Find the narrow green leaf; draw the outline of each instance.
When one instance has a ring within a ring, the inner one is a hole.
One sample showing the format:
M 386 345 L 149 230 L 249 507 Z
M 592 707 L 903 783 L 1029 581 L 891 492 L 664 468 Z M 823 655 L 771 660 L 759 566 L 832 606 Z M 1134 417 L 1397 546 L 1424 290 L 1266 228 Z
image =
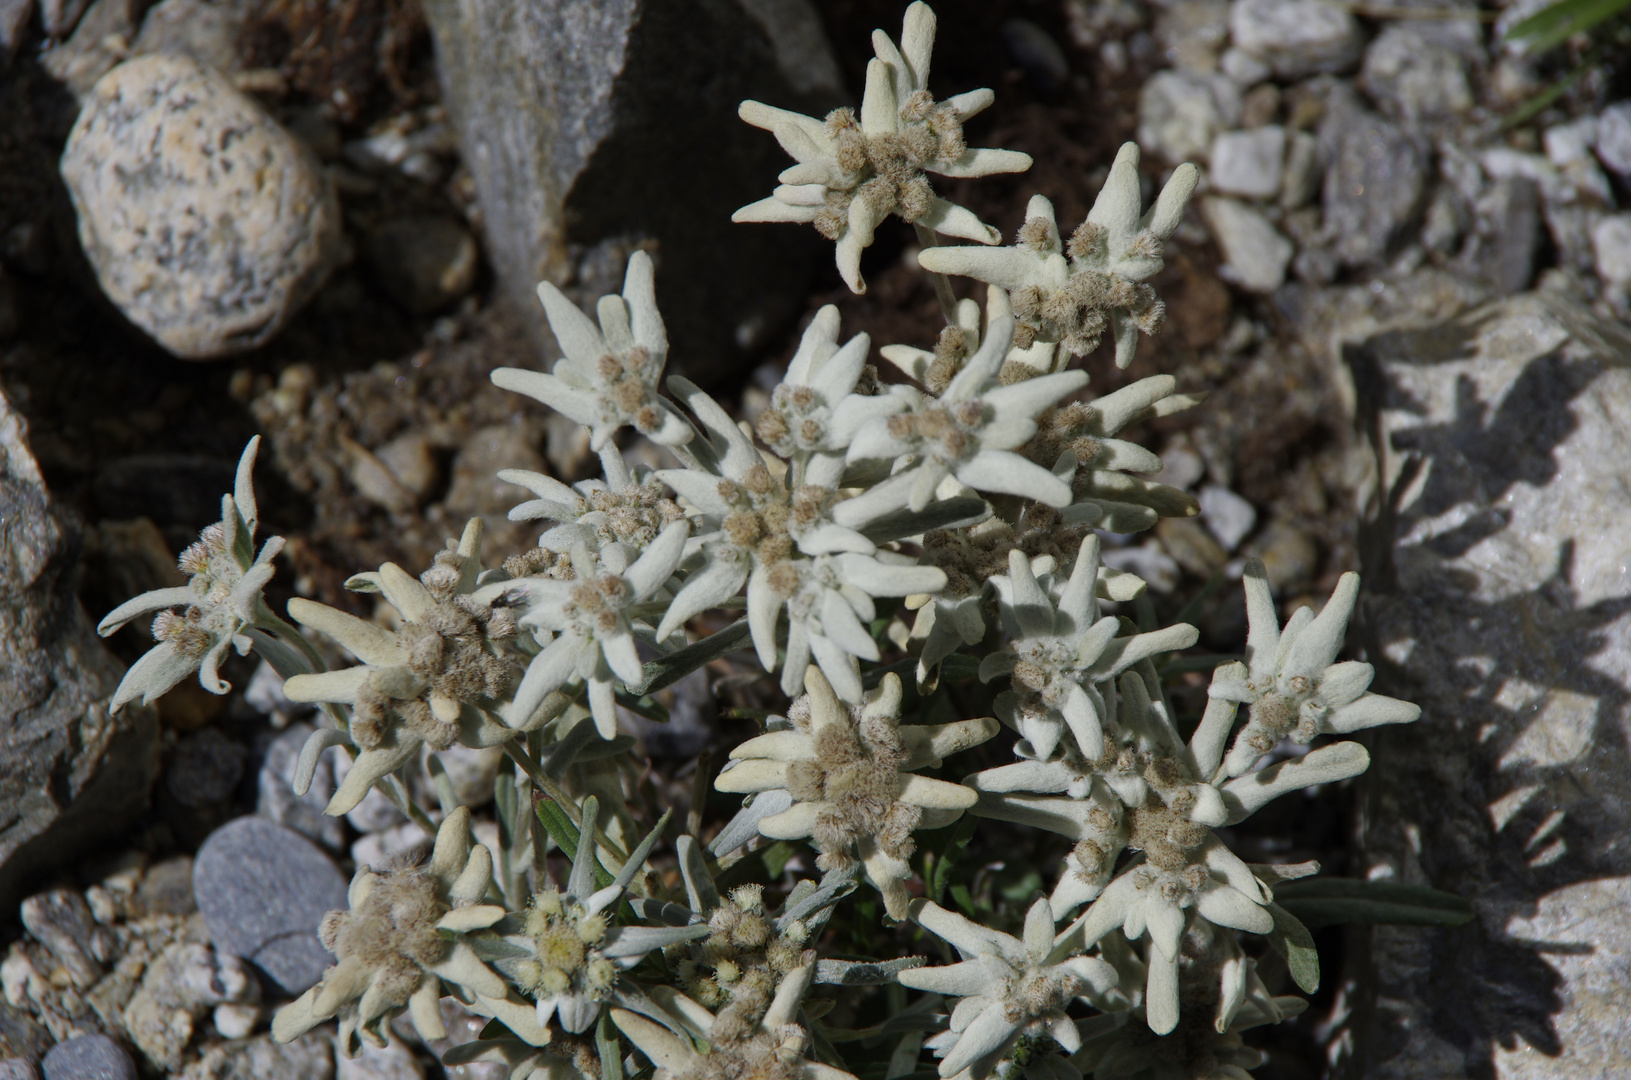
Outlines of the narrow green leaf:
M 541 794 L 535 798 L 534 807 L 537 817 L 563 854 L 570 860 L 575 860 L 579 841 L 579 831 L 554 800 Z M 595 858 L 593 867 L 595 883 L 599 889 L 613 884 L 613 876 Z
M 949 884 L 951 870 L 967 847 L 974 833 L 976 818 L 966 813 L 958 822 L 955 829 L 936 859 L 928 897 L 936 904 L 940 903 Z
M 623 1080 L 621 1047 L 618 1037 L 611 1028 L 609 1009 L 603 1009 L 600 1014 L 595 1035 L 596 1048 L 601 1062 L 601 1080 Z
M 783 840 L 769 846 L 761 851 L 760 856 L 766 869 L 772 880 L 779 878 L 795 851 L 794 847 L 790 842 Z
M 1460 897 L 1427 887 L 1393 882 L 1340 878 L 1312 878 L 1284 884 L 1275 889 L 1277 902 L 1311 928 L 1344 923 L 1359 923 L 1451 927 L 1463 925 L 1473 917 L 1472 906 Z
M 971 919 L 977 919 L 976 909 L 971 895 L 966 885 L 960 883 L 950 886 L 949 894 L 960 910 L 962 914 Z
M 1562 0 L 1516 23 L 1505 35 L 1508 40 L 1525 42 L 1532 53 L 1540 53 L 1555 47 L 1575 33 L 1587 31 L 1631 7 L 1631 0 Z
M 658 659 L 644 664 L 642 685 L 627 687 L 628 693 L 636 698 L 643 697 L 671 685 L 692 672 L 721 657 L 749 646 L 750 631 L 745 618 L 719 631 Z

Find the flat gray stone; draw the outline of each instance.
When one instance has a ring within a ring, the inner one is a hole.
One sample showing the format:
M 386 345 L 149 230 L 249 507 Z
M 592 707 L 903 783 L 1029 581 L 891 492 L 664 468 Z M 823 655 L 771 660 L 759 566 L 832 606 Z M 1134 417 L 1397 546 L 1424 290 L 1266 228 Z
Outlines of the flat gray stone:
M 1239 92 L 1231 81 L 1222 75 L 1179 71 L 1160 71 L 1146 81 L 1140 91 L 1137 139 L 1141 147 L 1171 163 L 1206 162 L 1217 134 L 1239 122 L 1241 107 Z
M 1430 160 L 1426 149 L 1398 125 L 1364 109 L 1345 86 L 1332 91 L 1318 135 L 1328 163 L 1324 177 L 1323 204 L 1326 227 L 1335 233 L 1335 254 L 1348 266 L 1372 266 L 1384 263 L 1418 218 L 1425 199 Z
M 129 1053 L 113 1039 L 104 1035 L 87 1035 L 69 1039 L 53 1047 L 45 1056 L 41 1064 L 45 1080 L 136 1080 L 136 1069 Z
M 1349 68 L 1359 57 L 1364 42 L 1355 18 L 1346 8 L 1326 0 L 1235 0 L 1230 13 L 1230 30 L 1234 46 L 1263 60 L 1281 78 L 1297 78 L 1320 73 L 1336 73 Z
M 637 247 L 655 248 L 656 292 L 673 347 L 670 368 L 701 380 L 726 380 L 771 333 L 802 310 L 805 284 L 817 258 L 831 259 L 830 247 L 807 227 L 731 224 L 733 210 L 769 195 L 788 161 L 773 137 L 737 119 L 738 103 L 748 98 L 823 115 L 838 101 L 818 100 L 793 88 L 831 82 L 824 62 L 778 69 L 778 55 L 822 48 L 818 17 L 808 3 L 755 2 L 747 10 L 735 0 L 528 0 L 491 4 L 430 0 L 423 6 L 436 42 L 444 96 L 478 193 L 489 254 L 500 286 L 548 356 L 558 356 L 534 292 L 539 280 L 550 280 L 586 303 L 620 288 L 627 258 Z
M 1248 291 L 1267 294 L 1272 292 L 1284 282 L 1286 268 L 1294 253 L 1294 247 L 1258 209 L 1238 200 L 1222 196 L 1207 196 L 1200 210 L 1226 260 L 1219 272 L 1225 279 Z
M 111 717 L 105 704 L 121 678 L 121 666 L 102 643 L 76 597 L 72 581 L 79 540 L 72 526 L 57 517 L 28 444 L 26 424 L 0 390 L 0 911 L 12 912 L 20 896 L 44 872 L 66 864 L 81 848 L 123 830 L 144 809 L 158 765 L 156 712 L 136 704 Z
M 1387 26 L 1366 50 L 1360 76 L 1360 86 L 1386 115 L 1409 122 L 1450 117 L 1466 112 L 1475 102 L 1468 76 L 1468 65 L 1459 50 L 1434 38 L 1432 31 L 1419 26 L 1395 24 Z
M 1624 479 L 1631 452 L 1631 334 L 1565 297 L 1546 292 L 1518 294 L 1422 330 L 1393 330 L 1346 349 L 1362 405 L 1358 429 L 1379 432 L 1380 512 L 1361 528 L 1367 658 L 1379 665 L 1375 689 L 1420 703 L 1424 717 L 1410 728 L 1375 732 L 1361 820 L 1362 877 L 1433 885 L 1470 900 L 1476 919 L 1456 930 L 1376 926 L 1366 973 L 1351 998 L 1352 1046 L 1363 1047 L 1370 1079 L 1587 1080 L 1619 1075 L 1631 1054 L 1625 999 L 1631 965 L 1631 583 L 1625 537 L 1631 534 L 1631 496 Z
M 1609 169 L 1625 179 L 1631 179 L 1631 100 L 1625 100 L 1605 108 L 1600 115 L 1595 134 L 1594 147 L 1599 160 Z
M 346 908 L 346 881 L 323 851 L 300 833 L 255 816 L 234 819 L 210 835 L 197 854 L 194 870 L 195 897 L 217 950 L 255 963 L 290 994 L 299 994 L 317 982 L 333 960 L 317 938 L 317 929 L 327 911 Z
M 1263 199 L 1275 197 L 1280 193 L 1287 143 L 1285 130 L 1276 124 L 1248 130 L 1226 132 L 1217 136 L 1212 148 L 1209 179 L 1213 188 L 1221 193 Z

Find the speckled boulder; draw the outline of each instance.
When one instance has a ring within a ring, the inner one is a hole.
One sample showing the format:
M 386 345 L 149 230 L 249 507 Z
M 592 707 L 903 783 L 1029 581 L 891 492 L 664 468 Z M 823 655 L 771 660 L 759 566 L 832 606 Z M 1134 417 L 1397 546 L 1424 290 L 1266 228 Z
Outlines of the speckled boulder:
M 217 73 L 182 55 L 155 55 L 136 58 L 114 68 L 96 84 L 72 129 L 60 168 L 77 211 L 80 239 L 105 293 L 130 320 L 178 357 L 202 360 L 251 349 L 270 339 L 317 289 L 335 261 L 341 242 L 339 206 L 316 161 L 255 102 Z

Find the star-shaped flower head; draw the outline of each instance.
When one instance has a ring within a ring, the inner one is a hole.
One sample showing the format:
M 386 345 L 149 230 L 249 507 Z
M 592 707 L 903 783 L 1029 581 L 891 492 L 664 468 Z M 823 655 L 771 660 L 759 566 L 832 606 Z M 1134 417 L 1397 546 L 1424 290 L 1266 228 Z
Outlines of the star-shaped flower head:
M 562 577 L 570 575 L 570 552 L 577 543 L 596 549 L 622 544 L 632 559 L 656 540 L 663 528 L 681 519 L 685 514 L 648 470 L 631 470 L 615 444 L 608 442 L 599 451 L 604 479 L 586 479 L 570 487 L 551 476 L 528 470 L 500 470 L 499 479 L 531 490 L 537 497 L 510 509 L 509 521 L 548 520 L 559 523 L 539 536 L 538 550 L 507 559 L 504 569 L 513 577 L 544 575 Z
M 1202 771 L 1216 767 L 1240 702 L 1249 704 L 1249 717 L 1222 763 L 1226 776 L 1240 776 L 1285 737 L 1305 746 L 1321 734 L 1343 734 L 1385 724 L 1413 722 L 1421 715 L 1418 705 L 1367 691 L 1375 673 L 1371 664 L 1355 661 L 1335 663 L 1358 593 L 1359 575 L 1344 573 L 1331 597 L 1317 616 L 1308 608 L 1300 608 L 1281 630 L 1263 564 L 1251 559 L 1243 574 L 1248 616 L 1247 664 L 1229 663 L 1215 670 L 1206 713 L 1197 734 L 1196 759 Z
M 1027 353 L 1025 362 L 1039 371 L 1053 370 L 1055 345 L 1067 354 L 1084 355 L 1096 348 L 1106 327 L 1114 334 L 1116 365 L 1125 368 L 1132 360 L 1139 331 L 1155 334 L 1164 320 L 1164 306 L 1145 282 L 1163 267 L 1163 244 L 1176 228 L 1200 175 L 1194 165 L 1184 164 L 1174 172 L 1151 210 L 1142 217 L 1137 145 L 1124 143 L 1092 210 L 1066 245 L 1062 242 L 1051 201 L 1033 195 L 1016 246 L 999 248 L 947 247 L 924 248 L 918 262 L 932 272 L 968 276 L 1009 290 L 1019 327 L 1013 344 Z
M 707 936 L 690 942 L 686 956 L 669 958 L 680 988 L 707 1008 L 716 1010 L 715 1032 L 731 1036 L 759 1021 L 783 978 L 810 962 L 806 943 L 823 928 L 835 903 L 855 888 L 851 880 L 833 880 L 819 885 L 806 879 L 794 884 L 778 914 L 768 910 L 760 884 L 740 885 L 722 897 L 698 842 L 687 834 L 676 841 L 685 903 L 646 900 L 634 901 L 637 914 L 673 925 L 706 924 Z
M 718 1018 L 691 999 L 677 994 L 666 997 L 666 1024 L 621 1008 L 610 1011 L 613 1022 L 655 1067 L 654 1080 L 855 1080 L 852 1075 L 828 1065 L 804 1059 L 809 1034 L 793 1020 L 812 980 L 815 968 L 811 963 L 786 976 L 760 1021 L 737 1032 L 721 1032 Z
M 630 426 L 657 442 L 673 446 L 691 437 L 691 430 L 657 393 L 668 347 L 665 328 L 655 302 L 653 262 L 647 253 L 639 250 L 630 257 L 622 296 L 604 295 L 597 305 L 599 326 L 549 282 L 538 284 L 538 294 L 563 355 L 549 374 L 514 368 L 496 368 L 490 377 L 497 386 L 533 397 L 591 430 L 591 448 L 599 450 L 619 427 Z
M 353 809 L 377 781 L 419 756 L 422 744 L 441 751 L 462 740 L 472 745 L 496 745 L 511 733 L 494 718 L 514 683 L 514 667 L 495 646 L 516 634 L 516 622 L 508 611 L 494 610 L 470 596 L 479 572 L 480 519 L 471 519 L 456 549 L 437 554 L 435 566 L 416 579 L 391 562 L 377 572 L 357 575 L 347 584 L 362 591 L 381 593 L 402 618 L 396 631 L 301 597 L 290 600 L 289 613 L 299 623 L 330 636 L 362 662 L 348 669 L 291 676 L 284 684 L 284 693 L 291 701 L 347 704 L 351 709 L 347 735 L 358 756 L 325 811 L 335 816 Z M 327 729 L 316 732 L 307 746 L 319 748 L 335 740 Z
M 1100 1009 L 1128 1005 L 1117 992 L 1118 975 L 1105 961 L 1080 955 L 1073 934 L 1056 935 L 1047 898 L 1040 898 L 1028 909 L 1022 940 L 989 929 L 926 900 L 912 901 L 911 914 L 916 921 L 958 949 L 964 960 L 952 965 L 908 969 L 896 976 L 903 985 L 960 999 L 952 1012 L 948 1030 L 925 1043 L 941 1058 L 938 1070 L 940 1077 L 982 1080 L 1022 1036 L 1049 1036 L 1068 1053 L 1081 1048 L 1076 1023 L 1064 1011 L 1078 997 Z
M 904 502 L 912 511 L 922 511 L 936 496 L 942 482 L 950 477 L 974 490 L 1015 495 L 1063 508 L 1070 500 L 1070 486 L 1053 472 L 1015 452 L 1036 434 L 1035 415 L 1087 384 L 1085 371 L 1059 372 L 1004 386 L 996 380 L 1013 334 L 1014 321 L 1001 288 L 989 291 L 986 331 L 978 349 L 938 396 L 929 397 L 904 384 L 889 387 L 898 411 L 866 420 L 849 444 L 848 460 L 912 461 L 908 466 L 834 510 L 839 523 L 852 524 Z
M 817 865 L 827 872 L 850 872 L 859 867 L 883 895 L 890 916 L 906 918 L 913 830 L 945 827 L 976 801 L 976 793 L 966 787 L 913 774 L 916 769 L 937 765 L 944 756 L 985 741 L 997 732 L 997 722 L 990 717 L 937 725 L 899 726 L 902 687 L 897 676 L 890 672 L 864 704 L 852 707 L 840 700 L 819 669 L 812 666 L 805 676 L 806 693 L 789 710 L 792 729 L 773 731 L 737 746 L 730 756 L 739 763 L 721 773 L 714 784 L 719 791 L 745 793 L 787 790 L 795 801 L 789 809 L 759 821 L 760 833 L 779 840 L 809 838 L 821 852 Z
M 995 95 L 988 89 L 974 90 L 937 104 L 926 88 L 936 20 L 927 4 L 917 2 L 906 10 L 899 49 L 881 30 L 873 33 L 876 57 L 870 61 L 859 119 L 849 107 L 833 110 L 824 121 L 752 101 L 742 102 L 738 113 L 746 122 L 774 133 L 779 143 L 798 163 L 783 172 L 774 195 L 737 210 L 732 221 L 812 223 L 822 235 L 837 242 L 837 264 L 843 279 L 856 294 L 866 291 L 859 269 L 862 250 L 871 245 L 876 227 L 890 214 L 942 234 L 993 245 L 1001 236 L 966 209 L 936 197 L 925 172 L 960 178 L 1023 171 L 1031 165 L 1030 155 L 1008 150 L 967 148 L 961 124 L 991 104 Z
M 777 627 L 785 609 L 789 622 L 781 686 L 790 697 L 802 692 L 804 672 L 812 657 L 846 701 L 858 702 L 862 691 L 855 658 L 877 661 L 881 653 L 865 625 L 876 617 L 874 598 L 932 591 L 944 585 L 944 573 L 896 553 L 881 551 L 860 529 L 895 506 L 884 505 L 873 515 L 850 515 L 839 523 L 837 491 L 814 480 L 837 484 L 840 470 L 822 471 L 820 456 L 811 457 L 804 482 L 790 489 L 781 462 L 765 459 L 713 398 L 678 376 L 669 385 L 690 408 L 707 434 L 678 451 L 687 468 L 661 471 L 656 475 L 699 511 L 696 547 L 704 556 L 703 566 L 690 571 L 657 630 L 660 637 L 676 631 L 690 617 L 732 596 L 746 583 L 747 618 L 759 660 L 768 672 L 778 669 Z
M 380 872 L 360 866 L 348 890 L 348 910 L 329 912 L 322 924 L 319 937 L 338 960 L 316 985 L 273 1017 L 273 1037 L 285 1043 L 332 1017 L 340 1017 L 340 1047 L 349 1058 L 360 1050 L 359 1036 L 382 1048 L 387 1042 L 389 1020 L 407 1010 L 419 1034 L 427 1040 L 447 1038 L 438 1004 L 442 994 L 453 991 L 488 1015 L 510 995 L 504 983 L 458 935 L 492 926 L 506 915 L 502 907 L 482 903 L 491 882 L 491 858 L 485 846 L 471 844 L 469 810 L 461 806 L 444 818 L 428 865 Z
M 593 720 L 603 739 L 612 739 L 616 733 L 615 683 L 620 680 L 629 687 L 641 684 L 644 669 L 636 646 L 636 631 L 649 632 L 630 609 L 652 598 L 662 589 L 683 559 L 689 527 L 683 519 L 667 526 L 638 559 L 628 562 L 628 549 L 615 544 L 596 553 L 580 542 L 571 552 L 572 578 L 564 580 L 546 576 L 529 577 L 486 585 L 476 594 L 479 601 L 525 609 L 518 621 L 522 627 L 555 635 L 532 660 L 505 713 L 505 719 L 518 728 L 539 708 L 546 696 L 575 678 L 587 686 Z
M 232 687 L 219 676 L 219 667 L 229 646 L 244 656 L 255 643 L 255 634 L 264 639 L 283 625 L 266 606 L 260 594 L 274 573 L 273 560 L 284 545 L 283 537 L 269 537 L 257 556 L 252 545 L 259 518 L 252 485 L 252 470 L 260 436 L 254 436 L 244 450 L 238 466 L 234 494 L 223 496 L 221 522 L 205 527 L 198 541 L 181 553 L 178 566 L 189 578 L 188 585 L 148 591 L 118 606 L 97 625 L 100 636 L 110 636 L 136 617 L 158 611 L 151 631 L 158 644 L 130 667 L 112 698 L 111 711 L 116 712 L 139 695 L 144 705 L 163 695 L 191 673 L 198 672 L 200 684 L 211 693 L 226 694 Z M 180 615 L 170 609 L 185 607 Z
M 999 613 L 1010 643 L 981 661 L 980 676 L 983 681 L 1008 673 L 1016 694 L 1009 718 L 1029 745 L 1029 755 L 1046 761 L 1068 729 L 1076 752 L 1087 761 L 1095 761 L 1105 753 L 1106 702 L 1099 686 L 1150 656 L 1189 647 L 1198 639 L 1198 630 L 1185 623 L 1155 631 L 1126 634 L 1117 616 L 1099 616 L 1097 593 L 1100 543 L 1091 533 L 1083 541 L 1069 577 L 1055 597 L 1051 595 L 1052 575 L 1040 582 L 1030 559 L 1017 549 L 1009 553 L 1009 573 L 991 579 L 999 594 Z
M 620 973 L 640 962 L 650 951 L 707 935 L 707 927 L 647 927 L 616 925 L 615 906 L 655 845 L 667 818 L 648 834 L 609 885 L 595 890 L 596 845 L 592 839 L 599 820 L 599 802 L 593 796 L 584 800 L 578 843 L 565 892 L 543 887 L 520 916 L 520 933 L 505 936 L 508 943 L 519 947 L 520 957 L 497 960 L 498 966 L 536 1002 L 536 1026 L 546 1028 L 554 1019 L 567 1033 L 580 1034 L 592 1025 L 605 1002 L 621 999 Z
M 1152 1039 L 1145 1025 L 1136 1022 L 1142 1009 L 1123 1010 L 1089 1018 L 1077 1024 L 1083 1045 L 1072 1060 L 1085 1074 L 1097 1077 L 1146 1077 L 1152 1080 L 1187 1080 L 1198 1075 L 1237 1080 L 1250 1080 L 1248 1070 L 1264 1064 L 1264 1054 L 1243 1045 L 1240 1032 L 1300 1015 L 1309 1003 L 1293 995 L 1273 996 L 1258 975 L 1255 961 L 1244 955 L 1234 934 L 1213 930 L 1207 923 L 1194 923 L 1183 941 L 1185 1013 L 1177 1027 Z M 1111 938 L 1102 943 L 1106 959 L 1121 973 L 1123 986 L 1136 986 L 1148 981 L 1143 958 L 1123 940 Z
M 1129 474 L 1160 472 L 1164 464 L 1158 456 L 1137 444 L 1117 437 L 1126 427 L 1177 413 L 1198 403 L 1200 396 L 1175 394 L 1176 380 L 1166 374 L 1145 378 L 1090 402 L 1069 402 L 1038 416 L 1038 433 L 1023 450 L 1031 459 L 1067 479 L 1072 491 L 1072 502 L 1061 512 L 1064 522 L 1124 533 L 1152 528 L 1161 517 L 1190 517 L 1200 512 L 1198 500 L 1178 488 Z
M 807 328 L 782 380 L 772 391 L 770 403 L 755 420 L 755 432 L 768 448 L 803 472 L 810 471 L 809 458 L 820 457 L 814 464 L 815 478 L 805 476 L 806 481 L 832 487 L 842 473 L 845 428 L 837 423 L 836 409 L 852 394 L 865 366 L 870 342 L 868 334 L 857 334 L 840 348 L 838 341 L 840 318 L 835 305 L 821 307 Z

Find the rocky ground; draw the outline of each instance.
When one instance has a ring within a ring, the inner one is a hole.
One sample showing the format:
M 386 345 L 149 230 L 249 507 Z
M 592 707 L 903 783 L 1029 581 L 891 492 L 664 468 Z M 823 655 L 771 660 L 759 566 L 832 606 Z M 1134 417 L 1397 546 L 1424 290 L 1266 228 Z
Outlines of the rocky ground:
M 667 4 L 646 0 L 588 30 L 546 18 L 571 4 L 535 0 L 536 21 L 492 26 L 436 0 L 0 0 L 0 517 L 7 543 L 0 660 L 0 822 L 0 976 L 0 1080 L 131 1076 L 419 1078 L 440 1072 L 409 1030 L 389 1051 L 338 1061 L 326 1036 L 277 1047 L 265 1033 L 268 1009 L 320 975 L 326 954 L 297 932 L 338 902 L 349 867 L 411 850 L 425 838 L 378 795 L 339 821 L 322 817 L 333 772 L 296 799 L 289 784 L 306 721 L 267 670 L 229 666 L 226 698 L 186 685 L 119 725 L 96 711 L 120 673 L 84 624 L 134 593 L 175 582 L 174 554 L 216 517 L 243 442 L 262 433 L 262 530 L 290 538 L 272 596 L 306 595 L 370 615 L 344 578 L 388 559 L 419 567 L 472 515 L 486 520 L 488 553 L 502 558 L 533 540 L 504 514 L 522 494 L 493 479 L 497 468 L 533 468 L 576 480 L 596 467 L 583 432 L 487 381 L 495 366 L 536 366 L 552 347 L 523 297 L 544 273 L 581 298 L 612 290 L 632 249 L 655 248 L 678 367 L 750 417 L 763 405 L 809 311 L 835 302 L 848 332 L 925 346 L 942 321 L 905 229 L 885 229 L 863 263 L 869 293 L 852 296 L 806 229 L 727 225 L 729 210 L 768 191 L 780 163 L 771 138 L 733 120 L 742 95 L 818 111 L 857 96 L 871 28 L 899 26 L 900 2 Z M 1011 235 L 1032 192 L 1050 197 L 1063 224 L 1083 217 L 1120 142 L 1136 137 L 1151 191 L 1182 160 L 1203 166 L 1203 185 L 1155 283 L 1171 317 L 1122 373 L 1103 351 L 1086 359 L 1096 393 L 1163 371 L 1208 400 L 1139 434 L 1204 511 L 1116 541 L 1107 559 L 1149 579 L 1163 619 L 1192 603 L 1206 654 L 1239 652 L 1245 622 L 1234 587 L 1202 591 L 1260 556 L 1286 610 L 1323 598 L 1343 570 L 1367 572 L 1367 647 L 1397 692 L 1429 707 L 1421 738 L 1380 737 L 1376 780 L 1258 815 L 1240 843 L 1278 861 L 1318 857 L 1329 872 L 1427 881 L 1477 900 L 1470 932 L 1320 933 L 1329 978 L 1305 1019 L 1269 1034 L 1266 1077 L 1588 1075 L 1605 1054 L 1631 1055 L 1613 985 L 1631 962 L 1624 796 L 1631 632 L 1625 559 L 1631 347 L 1631 54 L 1611 36 L 1525 57 L 1500 32 L 1533 6 L 1437 0 L 1341 5 L 1323 0 L 1034 0 L 1024 3 L 942 3 L 932 89 L 995 88 L 998 103 L 970 127 L 974 143 L 1030 152 L 1030 174 L 948 183 L 942 193 Z M 185 198 L 130 208 L 118 168 L 140 171 L 142 109 L 183 95 L 231 136 L 220 155 L 174 163 Z M 675 691 L 669 727 L 640 727 L 663 790 L 689 799 L 688 761 L 739 736 L 700 678 Z M 150 245 L 148 224 L 272 213 L 246 174 L 275 162 L 279 224 L 222 237 L 177 224 L 169 247 Z M 442 755 L 468 804 L 491 801 L 497 754 Z M 509 173 L 496 117 L 513 113 L 536 159 Z M 774 707 L 770 693 L 719 670 L 726 706 Z M 683 118 L 661 112 L 687 78 L 706 89 Z M 1029 889 L 1015 861 L 988 851 L 993 882 Z M 135 627 L 110 640 L 118 662 L 148 647 Z M 620 59 L 616 93 L 584 55 Z M 1565 90 L 1527 120 L 1524 105 L 1557 83 Z M 122 97 L 97 81 L 121 63 Z M 1200 674 L 1179 705 L 1199 712 Z M 230 267 L 202 256 L 232 242 Z

